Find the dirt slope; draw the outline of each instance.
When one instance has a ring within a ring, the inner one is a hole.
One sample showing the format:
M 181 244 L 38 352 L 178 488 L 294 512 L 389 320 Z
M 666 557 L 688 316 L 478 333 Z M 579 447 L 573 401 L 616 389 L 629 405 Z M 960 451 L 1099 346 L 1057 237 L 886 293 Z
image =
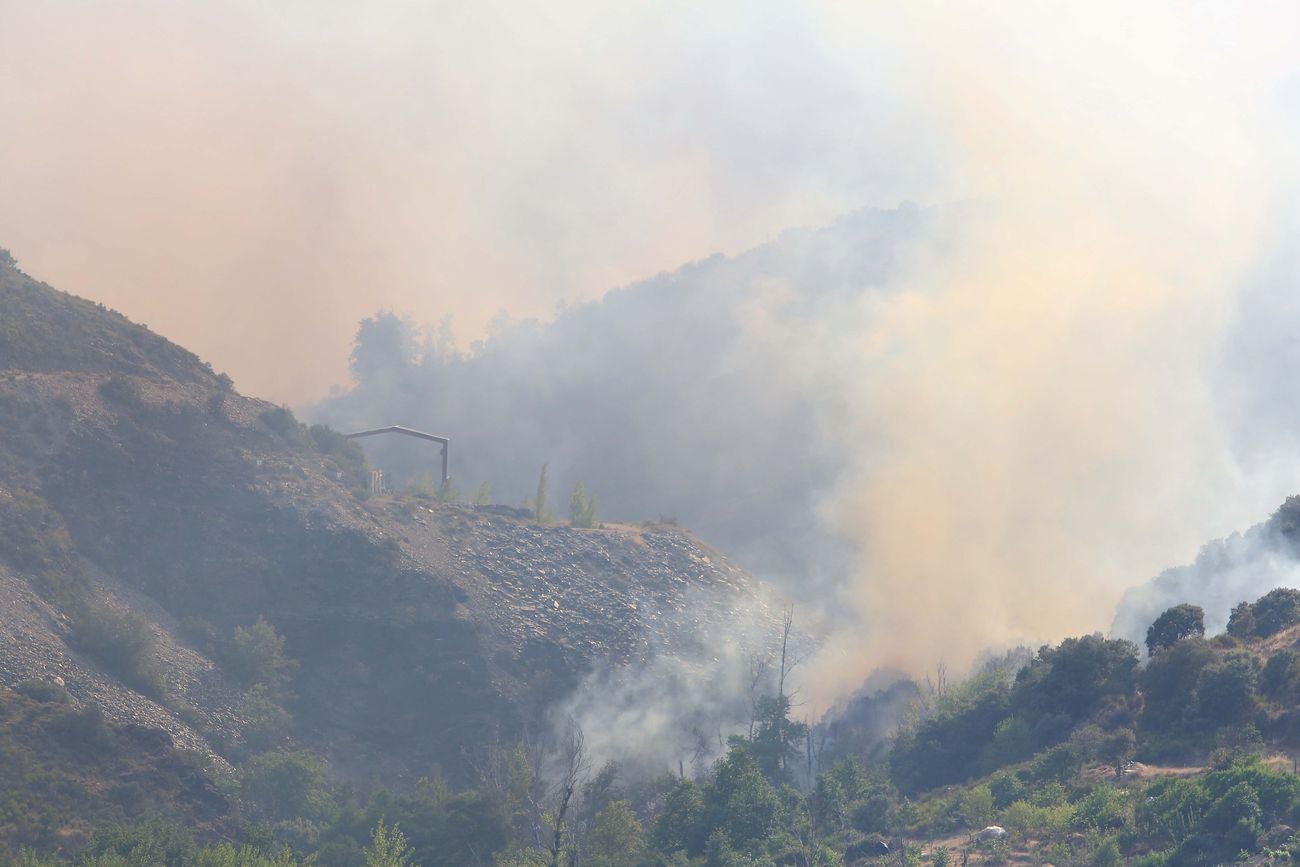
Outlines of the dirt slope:
M 341 771 L 360 778 L 418 776 L 437 766 L 453 777 L 465 773 L 476 750 L 518 737 L 598 660 L 630 661 L 657 653 L 692 653 L 709 630 L 744 616 L 776 628 L 775 607 L 755 582 L 681 529 L 665 526 L 587 531 L 537 525 L 505 510 L 363 495 L 358 455 L 328 431 L 308 430 L 278 407 L 239 395 L 196 357 L 113 313 L 0 267 L 0 685 L 37 677 L 62 677 L 75 701 L 100 703 L 111 720 L 166 730 L 178 744 L 211 754 L 219 767 L 243 748 L 245 700 L 194 635 L 225 635 L 263 615 L 287 638 L 286 652 L 299 662 L 287 700 L 297 722 L 293 740 L 323 751 Z M 86 606 L 136 611 L 147 617 L 165 687 L 160 695 L 145 696 L 109 674 L 69 638 Z

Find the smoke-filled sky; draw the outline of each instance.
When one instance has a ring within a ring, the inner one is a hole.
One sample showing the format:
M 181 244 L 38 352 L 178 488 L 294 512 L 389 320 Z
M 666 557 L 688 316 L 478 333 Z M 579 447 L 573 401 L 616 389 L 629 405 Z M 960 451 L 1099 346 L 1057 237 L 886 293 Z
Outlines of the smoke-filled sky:
M 189 346 L 232 375 L 242 390 L 299 403 L 345 381 L 348 345 L 359 318 L 387 307 L 433 322 L 450 313 L 467 337 L 481 332 L 492 314 L 549 315 L 559 301 L 582 299 L 713 252 L 742 250 L 790 226 L 823 221 L 849 208 L 927 194 L 940 163 L 925 152 L 940 145 L 890 83 L 888 39 L 837 46 L 834 13 L 795 3 L 522 3 L 149 0 L 38 3 L 0 0 L 0 240 L 32 274 L 100 299 Z
M 313 410 L 326 419 L 435 407 L 449 370 L 497 393 L 486 407 L 460 394 L 456 410 L 499 432 L 524 418 L 518 443 L 499 438 L 479 456 L 509 454 L 527 468 L 562 460 L 563 482 L 626 479 L 606 468 L 684 454 L 696 477 L 660 475 L 608 497 L 624 506 L 698 516 L 743 552 L 784 545 L 778 504 L 788 502 L 802 555 L 778 559 L 781 587 L 809 602 L 853 612 L 863 628 L 840 632 L 808 684 L 815 701 L 849 690 L 877 664 L 910 669 L 969 660 L 987 645 L 1105 627 L 1121 589 L 1192 555 L 1200 542 L 1259 520 L 1300 483 L 1292 382 L 1299 373 L 1294 237 L 1300 115 L 1300 7 L 1282 2 L 753 3 L 49 2 L 0 1 L 0 239 L 32 274 L 110 304 L 201 353 L 248 392 L 303 405 L 348 382 L 347 359 L 358 320 L 389 308 L 429 327 L 452 315 L 462 349 L 370 368 L 371 380 Z M 900 234 L 843 222 L 827 236 L 852 249 L 793 243 L 644 284 L 546 323 L 561 301 L 578 302 L 718 251 L 737 255 L 794 226 L 821 225 L 861 207 L 891 209 L 909 199 L 931 216 Z M 829 584 L 814 549 L 832 537 L 852 549 Z M 660 370 L 651 360 L 658 333 L 683 340 Z M 768 473 L 793 438 L 808 461 Z M 750 442 L 751 418 L 792 437 Z M 598 443 L 557 430 L 568 411 Z M 648 316 L 660 291 L 684 307 Z M 629 390 L 614 361 L 639 365 Z M 511 491 L 526 483 L 520 470 L 498 484 Z M 725 338 L 711 355 L 688 342 Z

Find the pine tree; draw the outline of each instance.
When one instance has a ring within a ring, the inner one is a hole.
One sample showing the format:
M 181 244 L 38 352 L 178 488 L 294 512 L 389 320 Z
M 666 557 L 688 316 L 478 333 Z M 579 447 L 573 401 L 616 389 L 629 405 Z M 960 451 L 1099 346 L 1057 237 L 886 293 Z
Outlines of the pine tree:
M 576 528 L 584 528 L 589 529 L 596 526 L 596 501 L 594 497 L 588 498 L 583 481 L 579 481 L 576 485 L 571 496 L 571 525 Z
M 532 510 L 536 519 L 543 524 L 549 523 L 552 516 L 546 511 L 546 503 L 548 484 L 548 464 L 543 464 L 539 477 L 535 499 L 526 502 L 526 506 Z

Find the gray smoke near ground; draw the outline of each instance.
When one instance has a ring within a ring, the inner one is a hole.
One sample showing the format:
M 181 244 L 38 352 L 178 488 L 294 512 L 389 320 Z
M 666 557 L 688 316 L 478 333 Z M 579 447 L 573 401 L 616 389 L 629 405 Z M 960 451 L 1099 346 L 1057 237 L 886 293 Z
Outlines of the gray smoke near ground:
M 730 736 L 751 734 L 757 700 L 778 693 L 782 637 L 779 622 L 772 616 L 779 601 L 760 591 L 749 599 L 707 598 L 695 593 L 686 595 L 684 609 L 688 612 L 704 607 L 732 609 L 724 628 L 708 634 L 694 634 L 676 609 L 660 611 L 658 617 L 676 625 L 678 639 L 673 649 L 654 647 L 643 662 L 620 666 L 598 661 L 571 693 L 551 707 L 551 722 L 560 731 L 571 720 L 585 733 L 588 754 L 595 766 L 616 762 L 625 778 L 649 778 L 686 771 L 693 776 L 703 775 L 726 750 Z M 791 675 L 787 690 L 797 691 L 794 676 L 813 654 L 814 643 L 803 629 L 793 629 L 787 651 L 787 666 Z

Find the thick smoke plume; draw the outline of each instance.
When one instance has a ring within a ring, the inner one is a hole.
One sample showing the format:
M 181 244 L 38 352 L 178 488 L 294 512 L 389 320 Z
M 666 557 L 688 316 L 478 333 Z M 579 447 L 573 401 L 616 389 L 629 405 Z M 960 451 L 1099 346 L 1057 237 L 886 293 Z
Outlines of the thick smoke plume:
M 550 510 L 566 519 L 570 491 L 579 480 L 597 498 L 599 516 L 607 520 L 676 519 L 812 607 L 828 609 L 852 561 L 850 541 L 835 534 L 826 519 L 839 471 L 861 444 L 847 437 L 843 400 L 855 386 L 852 350 L 863 297 L 886 298 L 907 272 L 939 255 L 936 246 L 948 231 L 939 215 L 907 206 L 890 212 L 862 212 L 821 231 L 797 231 L 735 259 L 716 257 L 564 310 L 551 323 L 501 318 L 484 340 L 460 349 L 447 328 L 423 332 L 391 313 L 363 323 L 352 358 L 357 387 L 313 407 L 309 415 L 346 431 L 396 422 L 452 435 L 452 471 L 461 494 L 472 498 L 485 483 L 495 501 L 517 506 L 535 493 L 540 467 L 548 464 Z M 403 442 L 373 441 L 365 447 L 398 487 L 431 468 L 429 451 Z
M 1226 8 L 1042 4 L 991 15 L 921 4 L 907 18 L 921 99 L 941 113 L 960 152 L 953 175 L 990 205 L 950 257 L 884 306 L 865 340 L 864 381 L 851 401 L 874 444 L 844 486 L 838 517 L 845 535 L 865 541 L 865 559 L 849 593 L 870 629 L 842 640 L 820 670 L 826 695 L 841 693 L 875 665 L 965 664 L 987 644 L 1051 638 L 1105 625 L 1120 589 L 1183 557 L 1215 528 L 1248 522 L 1258 491 L 1248 493 L 1218 413 L 1213 385 L 1238 288 L 1267 237 L 1280 132 L 1274 106 L 1281 69 L 1265 46 L 1278 19 L 1232 20 L 1233 36 L 1224 32 Z
M 34 4 L 0 0 L 0 239 L 33 272 L 118 306 L 230 369 L 245 390 L 305 403 L 345 377 L 346 346 L 357 321 L 383 308 L 413 315 L 369 319 L 355 347 L 353 384 L 309 412 L 340 427 L 406 422 L 452 436 L 455 480 L 468 497 L 485 481 L 497 502 L 519 503 L 549 462 L 556 511 L 581 479 L 610 518 L 679 517 L 810 608 L 835 611 L 844 625 L 809 672 L 809 702 L 825 706 L 883 665 L 914 673 L 942 662 L 955 671 L 987 647 L 1104 628 L 1123 589 L 1192 554 L 1200 543 L 1256 521 L 1300 486 L 1293 405 L 1294 214 L 1300 14 L 1291 3 L 1073 3 L 567 4 L 562 12 L 485 4 L 202 3 Z M 822 225 L 862 204 L 880 208 L 762 245 L 786 226 Z M 415 476 L 418 456 L 376 451 L 376 463 Z M 698 258 L 686 269 L 628 286 L 642 276 Z M 465 343 L 435 326 L 451 314 Z
M 820 222 L 852 207 L 921 195 L 931 167 L 919 137 L 876 68 L 857 69 L 828 45 L 823 12 L 772 0 L 703 4 L 572 0 L 559 4 L 312 0 L 122 0 L 113 3 L 0 1 L 0 238 L 29 272 L 113 306 L 187 346 L 232 375 L 241 390 L 277 401 L 306 402 L 346 378 L 346 349 L 357 321 L 381 307 L 400 309 L 431 323 L 453 310 L 465 335 L 478 337 L 501 308 L 520 316 L 549 315 L 560 300 L 579 300 L 718 250 L 743 250 L 791 226 Z

